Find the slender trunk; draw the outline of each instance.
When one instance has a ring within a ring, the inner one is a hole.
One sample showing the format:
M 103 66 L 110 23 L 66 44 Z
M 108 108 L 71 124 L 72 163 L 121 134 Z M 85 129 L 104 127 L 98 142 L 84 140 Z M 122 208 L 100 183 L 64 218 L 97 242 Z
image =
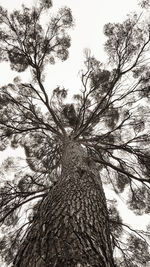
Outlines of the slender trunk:
M 107 209 L 105 197 L 98 171 L 94 162 L 88 159 L 86 152 L 79 144 L 72 142 L 64 145 L 64 152 L 62 160 L 62 173 L 61 178 L 57 184 L 52 189 L 47 196 L 41 203 L 39 211 L 36 218 L 29 231 L 25 240 L 21 246 L 15 260 L 14 267 L 44 267 L 48 266 L 53 267 L 114 267 L 110 237 L 109 232 L 109 226 Z

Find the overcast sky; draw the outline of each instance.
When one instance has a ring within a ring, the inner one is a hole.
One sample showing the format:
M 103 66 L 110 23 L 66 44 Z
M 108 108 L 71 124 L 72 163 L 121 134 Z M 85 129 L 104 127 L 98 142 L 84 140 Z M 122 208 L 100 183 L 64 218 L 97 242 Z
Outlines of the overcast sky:
M 47 74 L 49 78 L 47 84 L 47 86 L 54 89 L 58 85 L 63 85 L 66 89 L 70 89 L 70 91 L 75 93 L 76 89 L 79 89 L 80 83 L 78 72 L 82 68 L 83 64 L 83 48 L 90 48 L 93 54 L 101 61 L 106 60 L 106 54 L 104 53 L 103 46 L 105 39 L 103 33 L 103 27 L 105 23 L 112 22 L 121 22 L 125 19 L 127 14 L 138 9 L 138 0 L 132 0 L 128 1 L 122 0 L 59 0 L 53 0 L 53 4 L 55 9 L 57 9 L 65 5 L 71 8 L 73 16 L 75 20 L 75 26 L 71 32 L 72 45 L 70 49 L 70 54 L 69 59 L 65 62 L 61 62 L 51 66 L 48 70 Z M 10 71 L 9 67 L 7 63 L 1 63 L 0 68 L 1 74 L 0 85 L 3 85 L 12 82 L 13 78 L 18 74 L 14 72 Z M 0 5 L 10 10 L 21 7 L 21 3 L 31 7 L 31 3 L 36 3 L 36 0 L 0 0 Z M 120 212 L 128 217 L 127 222 L 132 222 L 133 218 L 130 212 L 128 213 L 123 203 L 124 202 L 120 202 Z M 140 227 L 142 224 L 142 217 L 138 217 L 134 223 L 136 227 Z M 149 218 L 147 215 L 144 220 L 145 222 L 149 222 Z M 6 150 L 3 155 L 8 155 Z

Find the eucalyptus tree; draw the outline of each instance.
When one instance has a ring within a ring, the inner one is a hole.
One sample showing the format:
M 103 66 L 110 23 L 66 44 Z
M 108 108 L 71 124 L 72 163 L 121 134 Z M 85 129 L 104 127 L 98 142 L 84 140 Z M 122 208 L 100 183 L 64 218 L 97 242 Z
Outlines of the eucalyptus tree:
M 46 64 L 54 64 L 57 59 L 64 61 L 68 56 L 68 50 L 70 46 L 70 38 L 66 31 L 74 24 L 70 9 L 66 7 L 60 9 L 56 15 L 49 14 L 51 4 L 49 0 L 30 9 L 23 5 L 22 11 L 16 10 L 10 14 L 4 9 L 0 7 L 0 49 L 1 61 L 8 61 L 12 70 L 22 72 L 29 69 L 32 75 L 32 81 L 23 82 L 17 77 L 10 83 L 0 88 L 0 146 L 2 151 L 10 146 L 15 149 L 21 146 L 24 150 L 27 167 L 15 175 L 13 179 L 7 179 L 1 183 L 0 195 L 1 219 L 2 228 L 6 233 L 2 238 L 0 244 L 3 258 L 9 263 L 13 262 L 14 267 L 77 266 L 111 267 L 116 266 L 141 266 L 150 260 L 146 233 L 131 228 L 128 224 L 123 222 L 115 206 L 116 202 L 106 198 L 103 187 L 107 185 L 113 189 L 116 194 L 122 194 L 124 190 L 128 193 L 127 206 L 137 214 L 149 213 L 150 201 L 149 185 L 150 181 L 149 120 L 149 102 L 150 86 L 149 82 L 150 74 L 148 58 L 150 39 L 150 26 L 142 19 L 142 15 L 132 14 L 122 23 L 109 23 L 104 26 L 104 33 L 107 38 L 105 45 L 109 64 L 105 65 L 92 56 L 89 50 L 85 50 L 84 69 L 80 72 L 82 87 L 74 96 L 70 104 L 67 100 L 67 91 L 61 84 L 51 92 L 44 84 Z M 10 156 L 5 163 L 5 170 L 13 164 Z M 22 224 L 21 217 L 27 209 L 27 219 Z M 47 15 L 48 22 L 44 23 Z

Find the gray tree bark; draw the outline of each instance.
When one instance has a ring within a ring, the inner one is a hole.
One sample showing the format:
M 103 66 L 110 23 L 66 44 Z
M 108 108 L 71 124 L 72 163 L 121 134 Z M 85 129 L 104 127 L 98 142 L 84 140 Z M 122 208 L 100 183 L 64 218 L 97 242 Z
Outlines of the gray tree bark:
M 71 141 L 64 144 L 64 151 L 62 159 L 62 174 L 60 179 L 50 191 L 46 198 L 41 203 L 39 207 L 39 211 L 31 227 L 28 231 L 26 238 L 17 254 L 14 264 L 14 267 L 71 267 L 114 267 L 115 265 L 113 259 L 109 228 L 109 222 L 105 196 L 100 178 L 99 173 L 94 162 L 88 158 L 85 149 L 77 143 Z

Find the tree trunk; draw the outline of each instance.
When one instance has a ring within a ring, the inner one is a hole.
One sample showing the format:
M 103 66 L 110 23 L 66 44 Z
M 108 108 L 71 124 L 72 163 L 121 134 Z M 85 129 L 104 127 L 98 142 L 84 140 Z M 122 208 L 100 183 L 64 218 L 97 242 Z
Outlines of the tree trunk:
M 114 267 L 115 265 L 113 260 L 109 229 L 108 215 L 105 197 L 98 171 L 94 162 L 88 159 L 85 149 L 77 143 L 71 141 L 64 145 L 64 151 L 62 159 L 62 174 L 60 179 L 54 187 L 50 191 L 46 198 L 41 202 L 39 211 L 30 229 L 29 230 L 25 240 L 21 246 L 14 263 L 15 267 L 72 267 Z

